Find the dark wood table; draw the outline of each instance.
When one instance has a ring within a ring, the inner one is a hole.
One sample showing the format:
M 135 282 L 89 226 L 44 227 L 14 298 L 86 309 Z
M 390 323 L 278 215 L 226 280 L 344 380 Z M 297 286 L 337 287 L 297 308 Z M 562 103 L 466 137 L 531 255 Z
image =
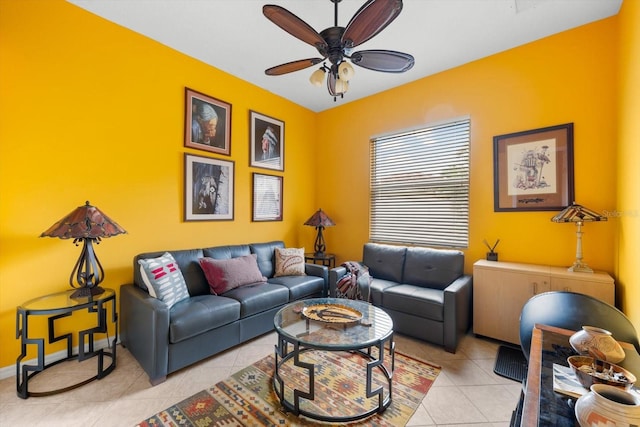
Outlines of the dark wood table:
M 305 262 L 310 262 L 321 265 L 326 266 L 329 268 L 335 268 L 335 254 L 329 253 L 325 253 L 321 255 L 317 255 L 314 253 L 305 253 Z
M 553 363 L 568 366 L 567 357 L 575 353 L 569 343 L 569 338 L 575 331 L 544 325 L 536 324 L 533 330 L 521 423 L 523 427 L 543 426 L 564 427 L 576 427 L 574 407 L 576 399 L 553 391 Z M 619 365 L 640 376 L 640 356 L 633 345 L 620 342 L 626 354 L 625 358 Z

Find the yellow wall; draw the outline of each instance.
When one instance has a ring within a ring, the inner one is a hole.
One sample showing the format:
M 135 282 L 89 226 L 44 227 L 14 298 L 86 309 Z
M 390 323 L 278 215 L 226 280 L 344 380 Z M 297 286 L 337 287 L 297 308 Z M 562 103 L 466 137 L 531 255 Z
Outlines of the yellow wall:
M 469 272 L 474 261 L 485 256 L 486 248 L 481 242 L 502 239 L 497 249 L 500 260 L 570 266 L 575 258 L 576 230 L 574 225 L 551 223 L 554 212 L 493 212 L 493 136 L 570 122 L 574 122 L 575 186 L 576 201 L 600 212 L 615 210 L 615 173 L 616 151 L 612 143 L 616 128 L 616 19 L 612 18 L 566 32 L 429 77 L 387 92 L 319 114 L 319 136 L 324 149 L 319 160 L 325 164 L 334 165 L 319 193 L 319 202 L 339 225 L 326 230 L 331 249 L 337 251 L 342 259 L 361 259 L 362 241 L 368 238 L 368 222 L 361 219 L 368 217 L 369 138 L 374 135 L 469 115 L 471 119 L 470 245 L 466 253 L 466 267 Z M 584 258 L 592 267 L 614 273 L 614 238 L 616 219 L 605 223 L 587 224 L 584 228 Z M 352 84 L 357 84 L 357 73 Z
M 13 364 L 20 350 L 15 335 L 15 306 L 34 297 L 68 288 L 68 277 L 80 251 L 71 241 L 37 237 L 48 227 L 88 199 L 126 229 L 128 234 L 104 240 L 95 250 L 106 270 L 104 286 L 116 288 L 131 280 L 132 256 L 138 252 L 284 239 L 288 245 L 312 245 L 315 230 L 301 225 L 317 209 L 313 189 L 315 180 L 314 143 L 315 114 L 294 104 L 62 1 L 0 0 L 0 118 L 0 354 L 0 368 Z M 185 152 L 235 161 L 235 221 L 218 222 L 183 222 L 183 165 Z M 232 103 L 231 158 L 183 147 L 185 86 Z M 285 122 L 285 173 L 249 167 L 249 109 L 281 119 Z M 252 171 L 284 176 L 284 218 L 283 222 L 251 223 L 251 175 Z
M 620 85 L 618 90 L 620 97 L 618 106 L 619 116 L 619 127 L 615 140 L 618 149 L 617 186 L 618 211 L 619 215 L 617 232 L 619 249 L 617 263 L 618 292 L 622 295 L 622 309 L 631 319 L 639 332 L 640 330 L 640 276 L 638 269 L 640 238 L 640 192 L 637 187 L 640 182 L 640 168 L 638 164 L 640 157 L 640 91 L 640 65 L 638 52 L 640 52 L 640 1 L 625 1 L 619 15 L 620 23 Z
M 360 258 L 363 243 L 368 240 L 368 145 L 370 136 L 469 114 L 472 120 L 470 249 L 466 250 L 468 271 L 475 259 L 484 257 L 483 239 L 502 239 L 498 250 L 502 260 L 569 265 L 575 255 L 575 227 L 550 223 L 551 213 L 493 213 L 492 136 L 567 122 L 575 122 L 576 201 L 601 212 L 638 208 L 637 130 L 633 117 L 638 115 L 638 64 L 631 61 L 640 44 L 633 23 L 639 22 L 638 7 L 625 5 L 621 19 L 611 18 L 468 64 L 378 95 L 316 114 L 123 28 L 96 17 L 64 1 L 0 0 L 0 313 L 0 368 L 12 365 L 20 349 L 15 336 L 15 306 L 30 298 L 67 288 L 67 278 L 80 250 L 68 241 L 38 238 L 39 234 L 78 205 L 90 200 L 123 226 L 129 234 L 105 240 L 95 249 L 106 269 L 105 285 L 116 288 L 130 280 L 132 255 L 144 251 L 283 239 L 290 245 L 311 247 L 315 231 L 301 224 L 320 206 L 338 223 L 324 232 L 329 249 L 343 260 Z M 234 222 L 182 222 L 184 152 L 208 155 L 183 146 L 184 92 L 186 86 L 232 103 L 232 157 L 236 166 L 235 218 Z M 286 123 L 285 166 L 284 179 L 284 222 L 251 223 L 251 172 L 273 173 L 248 167 L 248 109 L 277 117 Z M 622 304 L 640 329 L 637 303 L 640 285 L 634 269 L 638 250 L 638 217 L 627 216 L 585 226 L 584 257 L 591 266 L 618 275 L 624 290 Z M 631 44 L 623 46 L 620 86 L 631 93 L 617 101 L 617 21 Z M 624 167 L 616 172 L 616 155 Z M 620 243 L 613 237 L 621 230 Z

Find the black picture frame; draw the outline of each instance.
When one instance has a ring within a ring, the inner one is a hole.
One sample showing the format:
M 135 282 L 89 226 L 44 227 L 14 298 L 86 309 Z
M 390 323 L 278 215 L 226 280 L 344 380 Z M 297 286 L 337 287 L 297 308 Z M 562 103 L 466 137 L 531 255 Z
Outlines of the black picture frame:
M 494 151 L 494 212 L 522 211 L 550 211 L 561 210 L 574 201 L 574 166 L 573 147 L 574 127 L 572 123 L 558 125 L 501 135 L 493 137 Z
M 277 221 L 283 221 L 283 177 L 279 176 L 257 173 L 253 173 L 252 210 L 252 222 Z
M 260 168 L 284 171 L 284 135 L 284 122 L 280 120 L 254 111 L 250 111 L 250 166 Z
M 209 221 L 234 220 L 234 187 L 235 163 L 232 161 L 199 156 L 185 153 L 184 221 Z

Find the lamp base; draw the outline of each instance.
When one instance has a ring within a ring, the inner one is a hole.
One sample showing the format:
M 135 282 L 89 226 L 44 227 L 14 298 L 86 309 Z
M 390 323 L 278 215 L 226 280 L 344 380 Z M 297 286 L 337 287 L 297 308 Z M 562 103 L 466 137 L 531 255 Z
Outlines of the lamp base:
M 572 266 L 568 268 L 568 271 L 575 272 L 593 273 L 595 271 L 586 264 L 578 261 L 576 261 Z
M 95 287 L 89 287 L 77 288 L 75 292 L 72 293 L 71 298 L 84 298 L 91 297 L 93 296 L 102 294 L 104 291 L 104 289 L 98 286 L 93 286 Z
M 323 231 L 324 226 L 320 225 L 316 227 L 317 229 L 317 234 L 316 239 L 314 245 L 314 251 L 315 251 L 314 255 L 317 257 L 322 257 L 324 256 L 324 252 L 326 247 L 322 231 Z

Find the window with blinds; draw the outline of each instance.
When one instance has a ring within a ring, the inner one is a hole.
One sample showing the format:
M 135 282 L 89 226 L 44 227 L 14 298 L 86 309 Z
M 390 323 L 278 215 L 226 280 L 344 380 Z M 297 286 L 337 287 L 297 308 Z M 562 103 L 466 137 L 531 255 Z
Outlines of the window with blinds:
M 370 241 L 440 247 L 463 248 L 468 247 L 470 119 L 466 118 L 446 123 L 375 138 L 371 140 L 370 207 Z

